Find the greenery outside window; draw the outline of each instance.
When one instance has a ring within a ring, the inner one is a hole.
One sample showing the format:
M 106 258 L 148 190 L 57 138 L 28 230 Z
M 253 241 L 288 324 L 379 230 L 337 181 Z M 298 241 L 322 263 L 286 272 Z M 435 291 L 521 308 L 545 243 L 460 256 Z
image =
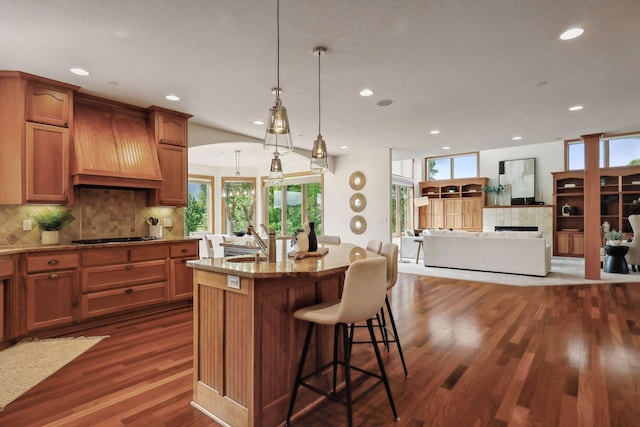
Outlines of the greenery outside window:
M 396 237 L 402 235 L 404 230 L 413 229 L 413 184 L 404 184 L 394 183 L 391 187 L 391 231 L 393 236 Z
M 251 178 L 223 177 L 221 189 L 222 201 L 222 214 L 223 226 L 222 231 L 225 235 L 234 232 L 241 232 L 246 231 L 249 225 L 255 225 L 255 205 L 256 201 L 255 192 L 255 188 L 256 178 Z
M 623 136 L 609 136 L 601 139 L 599 146 L 599 168 L 631 166 L 640 164 L 640 135 L 625 135 Z M 585 150 L 584 141 L 565 141 L 566 170 L 583 170 L 585 162 Z
M 213 194 L 214 182 L 214 177 L 201 175 L 189 175 L 188 180 L 188 203 L 185 209 L 185 235 L 189 236 L 191 232 L 198 231 L 214 231 L 214 226 L 213 214 L 214 210 Z
M 316 234 L 321 236 L 323 228 L 322 189 L 322 175 L 312 174 L 286 176 L 282 183 L 278 185 L 271 185 L 263 179 L 265 203 L 263 217 L 268 219 L 268 228 L 283 236 L 293 234 L 296 230 L 301 229 L 306 221 L 314 222 Z
M 479 154 L 476 152 L 472 153 L 467 153 L 451 156 L 445 156 L 429 158 L 425 158 L 425 175 L 427 180 L 442 180 L 478 177 L 479 169 Z

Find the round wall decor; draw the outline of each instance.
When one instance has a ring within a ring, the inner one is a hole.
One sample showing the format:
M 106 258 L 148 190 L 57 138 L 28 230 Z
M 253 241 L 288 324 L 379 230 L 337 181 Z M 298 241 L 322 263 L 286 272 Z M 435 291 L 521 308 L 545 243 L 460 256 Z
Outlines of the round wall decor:
M 355 247 L 350 250 L 349 257 L 350 261 L 353 262 L 357 260 L 364 259 L 368 258 L 367 257 L 365 249 L 359 247 Z
M 351 196 L 350 200 L 350 204 L 351 210 L 355 212 L 359 212 L 363 211 L 366 206 L 366 200 L 365 196 L 361 193 L 356 193 Z
M 365 218 L 360 215 L 356 215 L 354 216 L 353 216 L 350 222 L 350 227 L 351 231 L 355 234 L 362 234 L 366 230 L 367 224 Z
M 352 173 L 349 179 L 349 183 L 352 189 L 356 190 L 360 190 L 364 187 L 366 183 L 366 179 L 364 174 L 359 171 L 357 171 Z

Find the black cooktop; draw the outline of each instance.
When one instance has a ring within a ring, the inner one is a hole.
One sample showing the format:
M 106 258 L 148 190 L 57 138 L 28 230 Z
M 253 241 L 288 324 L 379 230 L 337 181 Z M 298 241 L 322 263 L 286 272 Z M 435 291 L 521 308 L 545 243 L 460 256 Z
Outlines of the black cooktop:
M 90 239 L 72 240 L 72 243 L 79 244 L 96 244 L 118 242 L 134 242 L 141 241 L 156 240 L 156 237 L 144 236 L 135 236 L 131 237 L 124 237 L 108 238 Z

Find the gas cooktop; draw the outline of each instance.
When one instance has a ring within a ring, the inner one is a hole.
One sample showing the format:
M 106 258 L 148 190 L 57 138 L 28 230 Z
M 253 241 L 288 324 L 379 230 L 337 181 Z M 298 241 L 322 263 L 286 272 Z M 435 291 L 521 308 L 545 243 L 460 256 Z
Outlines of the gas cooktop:
M 131 237 L 124 237 L 108 238 L 90 239 L 72 240 L 72 243 L 79 244 L 96 244 L 118 242 L 130 242 L 145 241 L 156 240 L 156 237 L 146 236 L 135 236 Z

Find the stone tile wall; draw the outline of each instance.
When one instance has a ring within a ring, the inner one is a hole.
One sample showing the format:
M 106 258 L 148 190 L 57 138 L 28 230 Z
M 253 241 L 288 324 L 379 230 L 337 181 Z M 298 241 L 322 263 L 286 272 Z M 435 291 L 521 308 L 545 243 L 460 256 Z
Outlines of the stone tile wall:
M 76 188 L 74 205 L 69 207 L 73 220 L 60 232 L 60 243 L 69 243 L 71 240 L 116 237 L 149 236 L 149 228 L 145 219 L 152 216 L 160 219 L 159 225 L 163 224 L 165 218 L 171 218 L 172 227 L 162 227 L 163 238 L 184 237 L 184 208 L 146 207 L 147 192 L 143 190 L 132 190 L 93 188 Z M 25 245 L 35 245 L 40 243 L 40 230 L 33 224 L 32 231 L 23 231 L 23 220 L 32 218 L 35 214 L 45 210 L 58 209 L 60 206 L 34 205 L 0 205 L 0 246 Z

